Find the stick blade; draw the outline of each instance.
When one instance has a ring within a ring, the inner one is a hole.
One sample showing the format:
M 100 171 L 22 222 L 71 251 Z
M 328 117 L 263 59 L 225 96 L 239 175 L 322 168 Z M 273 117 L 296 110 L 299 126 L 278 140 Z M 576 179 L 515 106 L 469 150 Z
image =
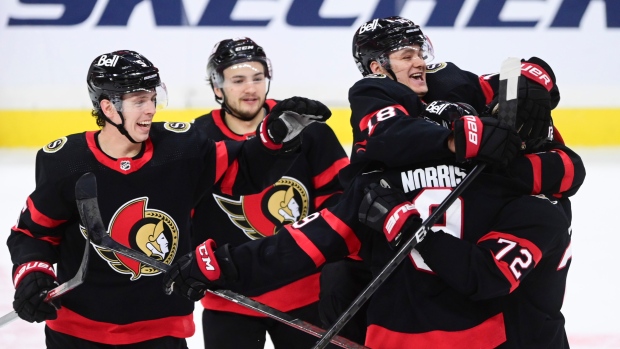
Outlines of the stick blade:
M 97 185 L 96 176 L 91 172 L 87 172 L 80 177 L 76 183 L 75 188 L 75 192 L 76 200 L 82 200 L 89 199 L 97 197 Z

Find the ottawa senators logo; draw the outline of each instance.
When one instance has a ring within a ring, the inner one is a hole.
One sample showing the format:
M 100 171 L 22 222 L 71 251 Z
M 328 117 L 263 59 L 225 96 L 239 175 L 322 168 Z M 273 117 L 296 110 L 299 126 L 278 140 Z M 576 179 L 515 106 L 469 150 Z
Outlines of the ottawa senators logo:
M 43 151 L 47 153 L 54 153 L 60 150 L 67 143 L 67 139 L 66 137 L 62 137 L 58 139 L 51 142 L 42 148 Z
M 190 123 L 182 122 L 166 122 L 165 124 L 164 122 L 164 127 L 166 130 L 171 131 L 177 133 L 182 133 L 186 132 L 191 128 L 191 124 Z
M 142 251 L 148 256 L 159 260 L 167 264 L 171 264 L 177 252 L 179 239 L 178 226 L 171 217 L 164 212 L 147 208 L 148 198 L 143 197 L 131 201 L 120 207 L 111 219 L 107 232 L 112 238 L 120 243 L 133 249 Z M 131 275 L 131 280 L 136 280 L 142 276 L 152 276 L 160 274 L 159 270 L 151 267 L 107 249 L 96 247 L 98 253 L 117 272 Z M 86 237 L 86 230 L 80 226 L 82 232 Z
M 427 64 L 427 73 L 433 73 L 443 69 L 446 67 L 447 67 L 447 63 L 443 62 L 439 63 Z
M 292 177 L 283 177 L 273 185 L 258 194 L 243 196 L 236 200 L 213 194 L 216 201 L 222 210 L 226 212 L 230 220 L 251 239 L 257 239 L 275 234 L 277 229 L 283 225 L 295 222 L 307 216 L 309 209 L 309 198 L 307 189 L 302 183 Z

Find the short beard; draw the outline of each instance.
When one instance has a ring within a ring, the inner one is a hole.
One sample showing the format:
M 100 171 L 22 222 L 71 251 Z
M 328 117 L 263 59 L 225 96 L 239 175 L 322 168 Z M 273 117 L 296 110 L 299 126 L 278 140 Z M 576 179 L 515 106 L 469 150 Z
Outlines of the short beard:
M 255 119 L 261 112 L 263 108 L 263 106 L 257 109 L 257 111 L 253 113 L 247 112 L 238 112 L 240 111 L 234 109 L 227 105 L 227 109 L 233 113 L 228 112 L 230 115 L 242 121 L 251 121 Z

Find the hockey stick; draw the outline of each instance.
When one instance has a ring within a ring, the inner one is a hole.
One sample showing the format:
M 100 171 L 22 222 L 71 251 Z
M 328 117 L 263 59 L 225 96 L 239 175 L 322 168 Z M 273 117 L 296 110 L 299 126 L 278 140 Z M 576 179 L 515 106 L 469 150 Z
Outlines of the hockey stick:
M 81 263 L 74 277 L 60 285 L 49 291 L 45 297 L 44 302 L 49 302 L 63 295 L 83 283 L 86 276 L 87 266 L 89 256 L 91 237 L 90 230 L 88 230 L 85 246 Z M 84 188 L 76 183 L 75 192 L 77 206 L 81 216 L 83 207 L 82 208 L 81 200 L 90 196 L 90 193 L 83 191 Z M 17 312 L 13 311 L 8 313 L 0 318 L 0 328 L 18 317 Z M 88 222 L 84 221 L 83 223 L 88 227 Z M 82 178 L 77 181 L 79 183 Z M 86 174 L 81 177 L 87 176 Z
M 414 234 L 402 247 L 357 297 L 328 330 L 326 334 L 317 342 L 313 349 L 322 349 L 327 346 L 331 338 L 337 334 L 386 280 L 409 254 L 414 247 L 425 238 L 429 228 L 433 226 L 467 187 L 486 167 L 486 163 L 480 163 L 465 177 L 423 223 Z M 508 58 L 502 64 L 500 72 L 500 88 L 499 93 L 500 109 L 499 120 L 513 125 L 516 120 L 517 102 L 518 80 L 520 73 L 520 60 L 513 58 Z
M 114 240 L 106 231 L 101 218 L 97 200 L 96 183 L 96 177 L 92 174 L 88 177 L 84 177 L 78 181 L 78 185 L 86 192 L 90 193 L 90 197 L 85 197 L 80 200 L 84 210 L 79 210 L 83 220 L 88 223 L 88 230 L 94 244 L 131 258 L 165 273 L 170 271 L 171 266 L 158 260 L 149 257 L 143 253 L 132 249 L 121 244 Z M 244 296 L 228 290 L 207 290 L 208 292 L 268 316 L 276 320 L 314 336 L 320 338 L 325 334 L 325 330 L 302 320 L 298 319 Z M 350 349 L 370 349 L 340 336 L 336 336 L 330 341 L 334 344 L 340 347 Z

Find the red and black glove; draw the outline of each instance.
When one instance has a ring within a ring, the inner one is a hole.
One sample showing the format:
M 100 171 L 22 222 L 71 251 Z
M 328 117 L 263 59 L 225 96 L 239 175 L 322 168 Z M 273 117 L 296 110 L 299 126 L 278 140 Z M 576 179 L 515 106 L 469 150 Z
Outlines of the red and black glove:
M 40 322 L 57 318 L 57 311 L 60 307 L 60 303 L 59 299 L 49 302 L 45 302 L 46 297 L 48 292 L 59 285 L 56 279 L 55 273 L 50 263 L 39 261 L 33 261 L 21 265 L 16 268 L 14 275 L 14 284 L 16 289 L 13 304 L 13 308 L 19 317 L 29 322 Z
M 164 275 L 164 290 L 170 290 L 193 301 L 197 301 L 203 298 L 207 289 L 215 289 L 220 288 L 225 284 L 226 280 L 235 280 L 237 276 L 237 272 L 231 260 L 228 245 L 224 245 L 222 248 L 215 250 L 216 245 L 214 240 L 208 239 L 197 247 L 193 252 L 188 253 L 172 264 L 169 272 Z
M 507 165 L 517 154 L 521 147 L 521 140 L 515 130 L 510 126 L 492 117 L 480 117 L 469 115 L 461 118 L 453 123 L 453 128 L 456 158 L 457 161 L 462 162 L 469 160 L 474 160 L 494 164 L 498 164 Z
M 411 237 L 420 226 L 422 221 L 416 208 L 405 196 L 401 190 L 391 188 L 386 180 L 382 180 L 381 185 L 374 183 L 370 184 L 365 190 L 366 193 L 359 208 L 358 215 L 359 221 L 374 230 L 384 234 L 390 247 L 394 249 L 403 241 Z
M 270 150 L 278 152 L 288 152 L 297 149 L 301 143 L 301 133 L 305 127 L 314 122 L 324 122 L 328 120 L 331 115 L 329 108 L 319 101 L 301 97 L 292 97 L 278 102 L 270 112 L 259 125 L 256 133 L 260 138 L 263 144 Z
M 527 60 L 522 60 L 521 67 L 521 73 L 522 77 L 519 80 L 517 113 L 515 127 L 523 142 L 523 150 L 530 152 L 536 150 L 547 141 L 553 139 L 553 124 L 551 114 L 551 110 L 555 108 L 559 102 L 560 98 L 559 91 L 556 84 L 556 78 L 550 66 L 544 61 L 537 57 L 532 57 Z M 496 115 L 498 108 L 498 99 L 497 97 L 489 104 L 488 109 L 492 115 Z

